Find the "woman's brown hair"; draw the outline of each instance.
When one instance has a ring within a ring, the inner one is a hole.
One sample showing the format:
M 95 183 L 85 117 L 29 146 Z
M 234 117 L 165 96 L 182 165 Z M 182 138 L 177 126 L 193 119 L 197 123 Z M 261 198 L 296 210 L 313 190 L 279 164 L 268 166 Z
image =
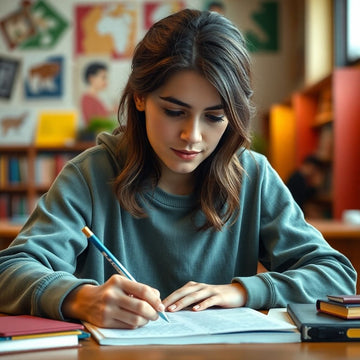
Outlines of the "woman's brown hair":
M 219 231 L 239 209 L 239 198 L 243 170 L 238 159 L 240 149 L 249 148 L 249 126 L 252 113 L 251 97 L 252 93 L 250 74 L 250 63 L 244 40 L 238 29 L 226 18 L 216 13 L 185 9 L 154 24 L 136 48 L 132 63 L 132 70 L 120 101 L 119 114 L 120 127 L 115 131 L 123 133 L 119 147 L 119 160 L 122 164 L 122 169 L 115 181 L 115 191 L 122 207 L 138 218 L 147 216 L 137 200 L 150 178 L 155 187 L 161 175 L 158 160 L 148 141 L 145 126 L 145 113 L 137 110 L 134 101 L 134 94 L 146 95 L 161 87 L 173 74 L 186 70 L 194 70 L 206 78 L 217 90 L 222 100 L 229 124 L 216 149 L 196 170 L 195 194 L 197 202 L 194 212 L 201 210 L 205 215 L 206 220 L 200 229 L 214 228 Z M 121 123 L 124 118 L 125 124 Z

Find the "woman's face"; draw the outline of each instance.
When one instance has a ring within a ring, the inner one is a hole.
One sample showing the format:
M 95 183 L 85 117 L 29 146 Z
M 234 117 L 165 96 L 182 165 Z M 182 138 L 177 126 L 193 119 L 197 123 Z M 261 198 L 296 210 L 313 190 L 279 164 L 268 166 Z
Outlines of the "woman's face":
M 228 123 L 220 96 L 216 89 L 203 77 L 194 71 L 183 71 L 174 75 L 160 88 L 144 97 L 134 96 L 138 111 L 145 111 L 146 128 L 148 139 L 154 151 L 160 160 L 162 173 L 159 185 L 175 179 L 179 182 L 179 176 L 188 179 L 197 167 L 214 151 L 227 127 Z
M 89 83 L 92 88 L 97 91 L 101 91 L 105 89 L 107 86 L 107 70 L 100 70 L 95 74 L 89 77 Z

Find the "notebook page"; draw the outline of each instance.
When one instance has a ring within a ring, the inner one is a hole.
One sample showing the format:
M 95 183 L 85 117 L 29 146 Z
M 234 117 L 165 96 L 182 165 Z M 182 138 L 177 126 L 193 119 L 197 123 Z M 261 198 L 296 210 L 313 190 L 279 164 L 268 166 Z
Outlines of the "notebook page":
M 199 312 L 189 311 L 182 311 L 174 313 L 167 313 L 170 323 L 168 323 L 161 319 L 154 322 L 149 322 L 146 326 L 133 330 L 97 328 L 97 330 L 106 338 L 119 338 L 117 339 L 135 338 L 176 337 L 227 333 L 236 332 L 263 331 L 275 331 L 290 330 L 296 327 L 286 322 L 270 318 L 260 312 L 247 308 L 236 308 L 234 309 L 210 309 Z

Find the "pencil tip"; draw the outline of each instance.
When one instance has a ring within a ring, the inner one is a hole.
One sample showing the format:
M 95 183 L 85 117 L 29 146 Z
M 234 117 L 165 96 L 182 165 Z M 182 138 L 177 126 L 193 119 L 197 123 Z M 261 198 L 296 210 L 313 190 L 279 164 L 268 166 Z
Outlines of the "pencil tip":
M 169 323 L 170 322 L 168 317 L 167 316 L 164 312 L 159 312 L 160 317 L 165 320 L 165 321 Z

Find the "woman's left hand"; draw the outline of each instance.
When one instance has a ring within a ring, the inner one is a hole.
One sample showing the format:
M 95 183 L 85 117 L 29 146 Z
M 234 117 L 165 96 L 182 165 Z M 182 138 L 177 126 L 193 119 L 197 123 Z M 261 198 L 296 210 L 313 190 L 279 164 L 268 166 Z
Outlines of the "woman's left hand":
M 190 281 L 185 285 L 168 296 L 163 302 L 166 310 L 173 312 L 181 310 L 187 307 L 192 306 L 193 311 L 198 311 L 206 309 L 213 306 L 218 306 L 226 308 L 230 308 L 241 307 L 245 305 L 247 296 L 244 287 L 239 283 L 234 283 L 223 285 L 212 285 Z

